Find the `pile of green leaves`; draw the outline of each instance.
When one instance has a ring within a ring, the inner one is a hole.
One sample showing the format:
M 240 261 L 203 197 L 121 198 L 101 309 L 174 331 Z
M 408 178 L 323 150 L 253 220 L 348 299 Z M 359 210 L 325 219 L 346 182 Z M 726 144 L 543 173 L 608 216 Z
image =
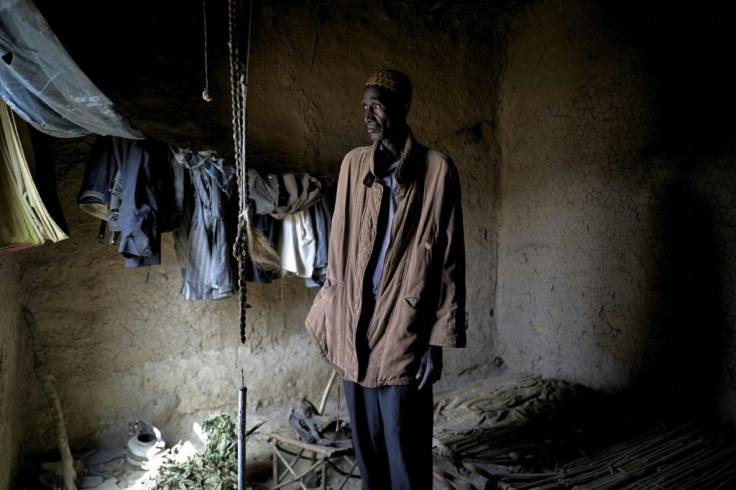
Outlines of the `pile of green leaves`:
M 179 461 L 174 457 L 177 451 L 177 445 L 162 454 L 162 462 L 148 489 L 153 490 L 222 490 L 237 489 L 237 439 L 236 424 L 228 413 L 217 413 L 209 416 L 202 424 L 202 430 L 205 435 L 205 443 L 204 450 L 183 461 Z M 262 423 L 248 431 L 246 437 L 254 432 Z

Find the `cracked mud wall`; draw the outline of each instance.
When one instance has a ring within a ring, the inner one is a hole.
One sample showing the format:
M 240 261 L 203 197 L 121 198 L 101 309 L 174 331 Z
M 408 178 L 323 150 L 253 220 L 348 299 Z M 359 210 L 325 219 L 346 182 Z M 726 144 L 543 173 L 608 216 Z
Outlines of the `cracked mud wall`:
M 0 283 L 0 336 L 0 488 L 8 488 L 11 476 L 16 468 L 20 439 L 21 375 L 19 367 L 20 340 L 19 311 L 17 298 L 18 292 L 19 268 L 16 263 L 16 256 L 5 253 L 0 255 L 0 275 L 3 279 Z
M 634 50 L 628 50 L 614 34 L 601 28 L 602 20 L 597 6 L 578 2 L 555 2 L 533 5 L 514 24 L 500 97 L 502 145 L 502 225 L 499 238 L 498 323 L 504 358 L 513 367 L 565 379 L 574 379 L 596 387 L 625 387 L 629 381 L 629 372 L 641 360 L 649 306 L 653 260 L 647 244 L 652 241 L 651 190 L 660 177 L 641 163 L 640 154 L 652 140 L 652 84 Z
M 689 214 L 686 226 L 675 226 L 674 233 L 687 233 L 691 228 L 700 232 L 687 242 L 701 250 L 707 247 L 704 257 L 692 264 L 690 253 L 684 252 L 683 263 L 690 263 L 695 269 L 698 288 L 704 288 L 710 299 L 692 306 L 690 298 L 682 297 L 679 312 L 685 311 L 688 323 L 680 334 L 697 353 L 687 352 L 684 361 L 688 366 L 705 357 L 709 360 L 705 377 L 696 371 L 696 377 L 690 384 L 698 382 L 704 385 L 700 393 L 702 401 L 711 401 L 706 396 L 718 395 L 714 402 L 719 413 L 725 418 L 733 422 L 736 409 L 736 300 L 736 233 L 733 225 L 736 220 L 736 172 L 733 155 L 718 155 L 707 159 L 693 171 L 691 182 L 686 189 L 695 212 Z M 697 350 L 706 351 L 706 355 L 700 354 Z
M 248 415 L 254 423 L 277 409 L 295 404 L 302 396 L 317 397 L 329 374 L 309 340 L 302 323 L 317 291 L 306 288 L 302 279 L 286 278 L 267 285 L 248 284 L 248 341 L 239 348 L 237 299 L 187 302 L 179 293 L 180 275 L 170 235 L 164 234 L 161 266 L 127 270 L 115 249 L 97 239 L 98 222 L 78 209 L 75 202 L 83 171 L 83 164 L 94 137 L 52 141 L 58 174 L 60 199 L 72 238 L 22 253 L 21 301 L 34 313 L 65 410 L 69 438 L 73 447 L 118 446 L 127 440 L 127 422 L 141 417 L 159 427 L 169 443 L 192 437 L 191 422 L 203 420 L 211 411 L 236 411 L 241 365 L 248 390 Z M 458 376 L 492 368 L 492 311 L 495 283 L 495 238 L 497 231 L 497 181 L 498 155 L 493 108 L 502 48 L 497 45 L 495 15 L 448 8 L 432 13 L 401 1 L 383 5 L 354 2 L 300 4 L 259 2 L 255 11 L 248 103 L 248 151 L 250 163 L 260 170 L 307 172 L 320 175 L 336 172 L 346 151 L 369 143 L 361 120 L 360 103 L 363 83 L 372 72 L 388 65 L 408 72 L 415 84 L 415 100 L 408 120 L 419 140 L 454 157 L 462 180 L 468 262 L 469 348 L 446 351 L 444 383 L 452 383 Z M 228 128 L 230 113 L 226 60 L 213 58 L 212 87 L 217 90 L 214 105 L 201 109 L 201 67 L 195 63 L 202 45 L 182 38 L 177 54 L 191 44 L 191 58 L 168 60 L 153 41 L 137 52 L 136 64 L 117 66 L 129 46 L 105 45 L 106 57 L 84 51 L 101 49 L 79 39 L 62 37 L 110 98 L 126 110 L 133 123 L 163 141 L 231 154 L 232 136 Z M 43 408 L 44 400 L 26 361 L 20 396 L 24 399 L 23 449 L 28 452 L 53 448 L 52 423 Z M 155 35 L 170 40 L 176 26 L 160 25 Z M 69 14 L 62 30 L 70 36 L 79 17 Z M 116 39 L 127 27 L 106 26 L 109 36 Z M 196 80 L 188 85 L 182 81 L 195 69 Z M 186 64 L 186 71 L 173 70 L 178 62 Z M 160 61 L 166 69 L 153 70 Z M 180 12 L 189 7 L 175 3 Z
M 625 4 L 613 9 L 597 2 L 559 1 L 533 3 L 510 26 L 508 60 L 499 97 L 502 158 L 497 315 L 499 353 L 513 370 L 526 370 L 610 391 L 635 390 L 658 407 L 690 414 L 712 413 L 720 398 L 719 412 L 731 420 L 734 404 L 733 307 L 734 185 L 732 131 L 723 127 L 725 113 L 734 107 L 729 83 L 720 66 L 733 58 L 724 42 L 726 29 L 717 12 L 693 14 L 689 9 L 634 8 Z

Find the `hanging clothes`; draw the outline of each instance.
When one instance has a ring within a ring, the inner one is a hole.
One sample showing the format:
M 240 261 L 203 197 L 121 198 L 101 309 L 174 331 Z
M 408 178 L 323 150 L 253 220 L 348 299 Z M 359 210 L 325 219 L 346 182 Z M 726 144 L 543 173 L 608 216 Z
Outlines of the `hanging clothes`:
M 316 178 L 305 173 L 299 174 L 292 173 L 278 174 L 267 174 L 264 178 L 254 170 L 248 170 L 249 197 L 255 203 L 257 214 L 270 214 L 275 218 L 280 219 L 287 215 L 306 209 L 319 199 L 321 192 L 321 182 Z
M 253 232 L 262 234 L 272 248 L 276 250 L 279 244 L 281 228 L 281 222 L 266 214 L 257 214 L 255 202 L 251 201 L 248 208 L 249 218 Z M 280 271 L 265 270 L 251 260 L 251 254 L 247 254 L 244 266 L 246 269 L 246 281 L 256 283 L 267 284 L 280 277 Z
M 149 265 L 157 265 L 161 263 L 161 232 L 171 230 L 170 216 L 168 212 L 173 202 L 169 168 L 168 147 L 162 143 L 152 139 L 134 140 L 112 137 L 114 141 L 114 150 L 120 164 L 120 185 L 122 189 L 122 195 L 117 222 L 121 235 L 118 251 L 123 255 L 125 267 L 137 267 Z
M 326 278 L 328 251 L 329 234 L 331 223 L 331 209 L 325 196 L 308 209 L 314 232 L 314 242 L 315 252 L 312 276 L 305 280 L 307 287 L 314 288 L 322 287 Z
M 308 209 L 284 216 L 281 220 L 282 228 L 279 244 L 279 254 L 281 258 L 281 265 L 283 270 L 304 278 L 312 278 L 316 252 L 315 243 L 315 233 Z
M 168 146 L 151 138 L 134 140 L 112 136 L 99 136 L 96 141 L 88 158 L 78 201 L 81 209 L 96 217 L 107 218 L 111 230 L 120 232 L 120 244 L 118 250 L 123 256 L 125 267 L 136 267 L 161 264 L 161 233 L 175 229 L 180 222 L 180 211 L 176 206 Z
M 179 178 L 175 190 L 184 200 L 183 206 L 184 210 L 182 225 L 174 232 L 176 253 L 182 270 L 182 284 L 181 291 L 187 300 L 223 298 L 234 294 L 236 282 L 230 243 L 231 232 L 229 223 L 235 221 L 228 219 L 229 195 L 235 172 L 234 167 L 226 165 L 224 159 L 216 157 L 214 151 L 201 151 L 196 153 L 187 149 L 172 149 L 173 160 L 185 170 L 186 178 Z
M 113 138 L 98 137 L 94 141 L 86 162 L 80 190 L 77 199 L 77 203 L 81 210 L 101 220 L 109 221 L 109 215 L 114 182 L 117 175 L 119 166 L 113 150 Z

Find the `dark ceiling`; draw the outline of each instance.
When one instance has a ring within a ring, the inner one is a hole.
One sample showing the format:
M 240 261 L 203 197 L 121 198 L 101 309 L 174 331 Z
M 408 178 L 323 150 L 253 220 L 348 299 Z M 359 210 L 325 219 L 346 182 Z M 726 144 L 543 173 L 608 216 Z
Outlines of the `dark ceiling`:
M 78 65 L 135 125 L 149 135 L 173 145 L 200 150 L 213 148 L 226 158 L 232 154 L 232 117 L 227 36 L 227 1 L 132 0 L 123 2 L 103 2 L 36 0 L 36 4 Z M 647 52 L 657 79 L 664 131 L 668 139 L 685 152 L 702 149 L 702 142 L 717 144 L 731 131 L 729 121 L 736 104 L 732 89 L 734 78 L 731 67 L 736 60 L 730 17 L 725 7 L 696 8 L 687 5 L 660 7 L 657 3 L 625 2 L 602 3 L 608 22 L 630 31 L 630 39 Z M 414 11 L 442 15 L 453 9 L 511 10 L 534 2 L 487 1 L 475 2 L 374 0 L 378 3 L 410 5 Z M 341 22 L 329 14 L 338 3 L 325 0 L 296 2 L 254 2 L 254 19 L 264 3 L 275 12 L 291 4 L 301 4 L 323 12 L 330 22 Z M 202 99 L 205 77 L 204 11 L 207 15 L 209 86 L 215 100 L 208 103 Z
M 150 1 L 98 2 L 36 0 L 36 5 L 74 60 L 86 74 L 114 103 L 118 111 L 129 118 L 132 124 L 150 136 L 175 146 L 188 147 L 196 150 L 213 149 L 226 156 L 232 153 L 232 118 L 227 37 L 227 14 L 225 2 L 208 0 L 204 2 L 161 0 Z M 215 99 L 211 102 L 203 101 L 202 92 L 205 86 L 204 9 L 207 5 L 208 82 Z

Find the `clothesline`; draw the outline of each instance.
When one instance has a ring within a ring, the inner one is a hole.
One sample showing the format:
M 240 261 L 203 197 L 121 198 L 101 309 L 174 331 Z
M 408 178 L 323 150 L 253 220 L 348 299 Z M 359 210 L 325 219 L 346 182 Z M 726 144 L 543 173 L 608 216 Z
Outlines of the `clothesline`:
M 154 139 L 134 140 L 101 135 L 95 142 L 86 164 L 84 177 L 78 200 L 80 208 L 107 223 L 109 229 L 120 236 L 119 252 L 123 255 L 126 268 L 161 264 L 161 232 L 174 232 L 176 256 L 182 270 L 182 293 L 188 299 L 218 299 L 234 294 L 237 284 L 232 250 L 234 225 L 237 215 L 235 196 L 230 195 L 235 169 L 212 152 L 173 148 Z M 296 275 L 305 279 L 309 287 L 321 287 L 326 269 L 328 232 L 331 220 L 331 201 L 328 195 L 334 186 L 334 174 L 322 179 L 305 173 L 261 174 L 249 169 L 249 187 L 251 226 L 266 239 L 265 246 L 272 247 L 280 262 L 280 270 L 272 271 L 258 263 L 258 255 L 251 261 L 249 281 L 266 283 L 282 275 Z

